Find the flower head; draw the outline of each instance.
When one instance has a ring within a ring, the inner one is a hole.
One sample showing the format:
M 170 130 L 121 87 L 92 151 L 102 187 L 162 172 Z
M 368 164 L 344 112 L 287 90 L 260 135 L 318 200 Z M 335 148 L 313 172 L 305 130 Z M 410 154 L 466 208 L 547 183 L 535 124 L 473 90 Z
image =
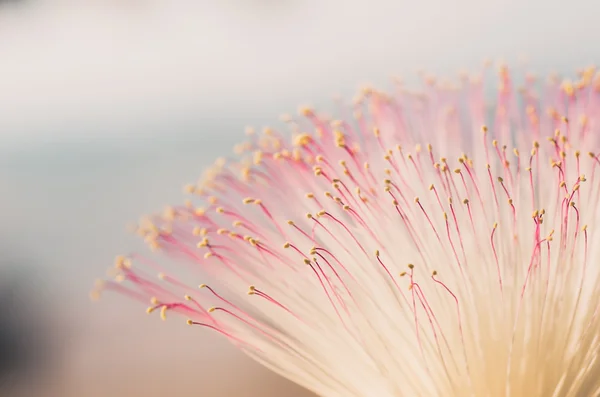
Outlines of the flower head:
M 538 83 L 529 76 L 517 91 L 507 68 L 501 67 L 494 108 L 485 104 L 483 78 L 464 79 L 459 86 L 447 86 L 428 78 L 422 93 L 411 92 L 399 86 L 392 96 L 373 89 L 363 89 L 340 120 L 331 120 L 306 107 L 299 116 L 282 118 L 293 137 L 268 127 L 261 135 L 249 130 L 249 141 L 236 147 L 237 159 L 218 160 L 199 182 L 185 187 L 191 196 L 185 205 L 169 207 L 164 213 L 145 218 L 136 230 L 163 260 L 137 254 L 117 258 L 114 280 L 105 281 L 94 291 L 114 290 L 150 305 L 148 312 L 159 312 L 163 319 L 172 314 L 184 315 L 190 325 L 218 333 L 264 365 L 324 397 L 461 396 L 591 396 L 600 394 L 600 266 L 600 81 L 592 68 L 581 71 L 576 81 Z

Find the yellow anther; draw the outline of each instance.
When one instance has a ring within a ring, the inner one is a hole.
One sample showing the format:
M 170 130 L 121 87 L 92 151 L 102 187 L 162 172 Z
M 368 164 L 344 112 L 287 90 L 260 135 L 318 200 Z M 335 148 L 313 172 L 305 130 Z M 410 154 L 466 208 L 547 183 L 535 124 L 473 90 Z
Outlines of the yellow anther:
M 255 165 L 260 165 L 262 162 L 264 154 L 262 151 L 259 150 L 254 152 L 254 156 L 253 161 Z
M 211 257 L 212 255 L 213 257 L 213 254 L 210 250 L 208 253 L 207 251 L 204 255 L 204 258 L 207 259 Z
M 308 106 L 304 106 L 299 108 L 299 114 L 306 117 L 310 116 L 314 114 L 313 110 L 309 107 Z
M 305 133 L 295 136 L 297 137 L 294 140 L 294 145 L 299 146 L 306 146 L 312 142 L 313 138 L 309 134 Z
M 114 267 L 117 269 L 121 269 L 124 267 L 125 257 L 121 255 L 120 255 L 115 258 Z

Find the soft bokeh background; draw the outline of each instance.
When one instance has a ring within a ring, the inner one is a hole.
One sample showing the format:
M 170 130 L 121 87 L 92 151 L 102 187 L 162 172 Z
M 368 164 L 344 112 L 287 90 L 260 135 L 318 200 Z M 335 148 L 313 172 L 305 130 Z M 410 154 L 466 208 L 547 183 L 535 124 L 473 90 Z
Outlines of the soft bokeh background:
M 182 319 L 163 322 L 126 302 L 110 297 L 91 305 L 87 294 L 96 276 L 103 275 L 115 255 L 141 247 L 123 226 L 143 214 L 182 200 L 181 185 L 194 179 L 220 153 L 228 154 L 248 123 L 260 128 L 301 103 L 327 104 L 334 93 L 350 94 L 360 82 L 386 83 L 391 75 L 407 75 L 422 67 L 451 76 L 461 68 L 477 68 L 487 56 L 517 64 L 526 57 L 531 69 L 544 73 L 554 70 L 562 73 L 600 61 L 599 4 L 594 0 L 437 0 L 410 1 L 400 0 L 0 0 L 0 254 L 0 386 L 1 395 L 80 397 L 163 396 L 306 396 L 304 392 L 256 366 L 212 334 L 185 327 Z

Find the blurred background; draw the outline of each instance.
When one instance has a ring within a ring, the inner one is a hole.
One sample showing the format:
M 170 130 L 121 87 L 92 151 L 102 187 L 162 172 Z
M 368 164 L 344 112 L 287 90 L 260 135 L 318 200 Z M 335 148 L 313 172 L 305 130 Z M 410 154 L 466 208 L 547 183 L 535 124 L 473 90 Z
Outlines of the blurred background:
M 242 138 L 245 125 L 263 127 L 303 103 L 327 106 L 334 94 L 350 95 L 361 82 L 387 85 L 392 75 L 409 76 L 420 68 L 451 76 L 463 68 L 476 70 L 487 57 L 518 64 L 526 58 L 530 68 L 542 74 L 554 71 L 564 74 L 600 61 L 600 30 L 596 29 L 600 7 L 596 0 L 429 0 L 415 1 L 393 0 L 0 0 L 0 289 L 0 395 L 80 397 L 185 396 L 231 397 L 309 396 L 300 389 L 258 367 L 212 334 L 185 327 L 183 321 L 161 322 L 138 307 L 108 296 L 98 304 L 91 304 L 87 296 L 94 279 L 111 266 L 114 256 L 141 247 L 124 226 L 141 215 L 182 201 L 181 185 L 194 179 L 220 153 L 229 154 L 233 144 Z

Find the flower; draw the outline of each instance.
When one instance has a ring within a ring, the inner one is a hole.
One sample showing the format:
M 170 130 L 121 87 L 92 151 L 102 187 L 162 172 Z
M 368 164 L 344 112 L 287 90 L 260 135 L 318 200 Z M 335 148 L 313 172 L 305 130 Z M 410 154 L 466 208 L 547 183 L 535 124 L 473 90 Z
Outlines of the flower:
M 283 117 L 293 137 L 267 127 L 261 135 L 249 130 L 249 141 L 236 147 L 236 160 L 219 159 L 198 183 L 185 187 L 192 199 L 142 221 L 136 230 L 151 247 L 164 255 L 169 264 L 138 254 L 117 258 L 114 280 L 101 283 L 95 291 L 114 290 L 146 304 L 150 299 L 149 313 L 159 311 L 162 318 L 173 312 L 188 317 L 188 324 L 215 331 L 267 367 L 324 397 L 461 396 L 591 396 L 600 394 L 600 265 L 600 151 L 600 80 L 592 67 L 580 72 L 577 81 L 539 83 L 529 75 L 517 90 L 507 67 L 501 67 L 493 112 L 485 105 L 483 75 L 450 87 L 427 77 L 421 94 L 399 87 L 393 96 L 369 88 L 361 91 L 348 109 L 350 116 L 332 121 L 309 108 L 302 108 L 299 117 Z

